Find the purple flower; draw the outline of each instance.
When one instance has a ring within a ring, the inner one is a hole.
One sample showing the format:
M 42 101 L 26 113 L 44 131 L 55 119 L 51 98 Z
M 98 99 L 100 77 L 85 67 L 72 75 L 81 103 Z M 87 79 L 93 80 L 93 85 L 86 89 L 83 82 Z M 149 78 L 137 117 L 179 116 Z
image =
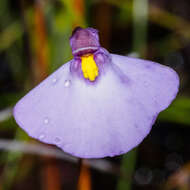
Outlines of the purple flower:
M 32 137 L 46 143 L 56 145 L 66 152 L 82 158 L 99 158 L 109 156 L 116 156 L 127 152 L 138 145 L 149 133 L 154 122 L 159 113 L 168 107 L 177 94 L 179 83 L 178 75 L 171 68 L 149 61 L 112 54 L 100 46 L 98 34 L 97 30 L 90 28 L 76 28 L 70 38 L 70 42 L 74 58 L 70 61 L 62 66 L 20 100 L 16 105 L 14 109 L 14 116 L 18 124 Z

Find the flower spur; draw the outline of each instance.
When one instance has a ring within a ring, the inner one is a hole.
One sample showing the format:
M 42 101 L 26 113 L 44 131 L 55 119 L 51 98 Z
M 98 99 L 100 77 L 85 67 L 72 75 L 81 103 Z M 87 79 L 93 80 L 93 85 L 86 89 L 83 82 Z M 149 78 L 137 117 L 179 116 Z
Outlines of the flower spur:
M 178 91 L 179 79 L 175 71 L 170 68 L 154 62 L 112 54 L 100 46 L 99 41 L 98 31 L 92 28 L 83 29 L 78 27 L 74 30 L 70 40 L 70 44 L 72 49 L 73 59 L 62 66 L 32 90 L 17 103 L 14 109 L 14 116 L 16 121 L 22 129 L 26 131 L 30 136 L 39 140 L 45 143 L 56 145 L 66 152 L 78 157 L 85 158 L 100 158 L 108 156 L 114 156 L 126 153 L 139 144 L 148 134 L 158 115 L 162 110 L 166 109 L 175 97 Z

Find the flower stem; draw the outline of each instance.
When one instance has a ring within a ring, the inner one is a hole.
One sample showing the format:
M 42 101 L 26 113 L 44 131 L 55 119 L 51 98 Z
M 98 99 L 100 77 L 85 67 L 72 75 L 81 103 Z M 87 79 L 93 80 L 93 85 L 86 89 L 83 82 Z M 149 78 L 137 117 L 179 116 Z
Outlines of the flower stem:
M 121 166 L 121 174 L 122 174 L 120 178 L 118 183 L 117 190 L 130 190 L 132 185 L 132 178 L 134 171 L 136 163 L 136 161 L 137 149 L 134 149 L 128 153 L 127 154 L 123 156 Z

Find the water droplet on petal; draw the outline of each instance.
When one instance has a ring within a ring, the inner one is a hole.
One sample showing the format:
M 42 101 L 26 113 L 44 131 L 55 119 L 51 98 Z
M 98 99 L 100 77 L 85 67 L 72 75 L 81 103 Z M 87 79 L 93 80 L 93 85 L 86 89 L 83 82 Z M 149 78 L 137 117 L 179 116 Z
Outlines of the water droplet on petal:
M 71 81 L 69 80 L 65 80 L 64 86 L 67 87 L 69 87 L 71 85 Z
M 45 124 L 48 124 L 49 123 L 49 119 L 47 118 L 45 118 L 44 121 Z
M 56 78 L 53 78 L 52 81 L 54 84 L 58 81 L 57 80 Z
M 43 140 L 45 138 L 45 134 L 40 134 L 39 139 L 39 140 Z
M 57 137 L 55 137 L 55 143 L 58 144 L 61 142 L 61 138 Z

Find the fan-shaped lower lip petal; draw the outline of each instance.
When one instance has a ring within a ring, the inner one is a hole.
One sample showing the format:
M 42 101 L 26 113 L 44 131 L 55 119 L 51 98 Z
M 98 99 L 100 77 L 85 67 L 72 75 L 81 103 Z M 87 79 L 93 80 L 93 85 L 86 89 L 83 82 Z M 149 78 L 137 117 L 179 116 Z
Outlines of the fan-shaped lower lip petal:
M 86 47 L 85 47 L 77 49 L 73 51 L 73 54 L 79 54 L 83 52 L 87 52 L 87 53 L 95 51 L 99 48 L 98 47 L 90 46 Z
M 168 107 L 168 106 L 175 97 L 178 90 L 179 80 L 177 74 L 170 68 L 148 61 L 111 54 L 112 65 L 105 74 L 98 82 L 97 85 L 87 85 L 83 80 L 79 80 L 70 73 L 70 62 L 65 64 L 19 101 L 14 109 L 14 116 L 18 124 L 32 137 L 49 144 L 53 144 L 59 147 L 66 152 L 82 158 L 102 158 L 102 157 L 119 155 L 127 152 L 139 144 L 148 134 L 159 112 Z M 64 85 L 69 79 L 70 85 Z

